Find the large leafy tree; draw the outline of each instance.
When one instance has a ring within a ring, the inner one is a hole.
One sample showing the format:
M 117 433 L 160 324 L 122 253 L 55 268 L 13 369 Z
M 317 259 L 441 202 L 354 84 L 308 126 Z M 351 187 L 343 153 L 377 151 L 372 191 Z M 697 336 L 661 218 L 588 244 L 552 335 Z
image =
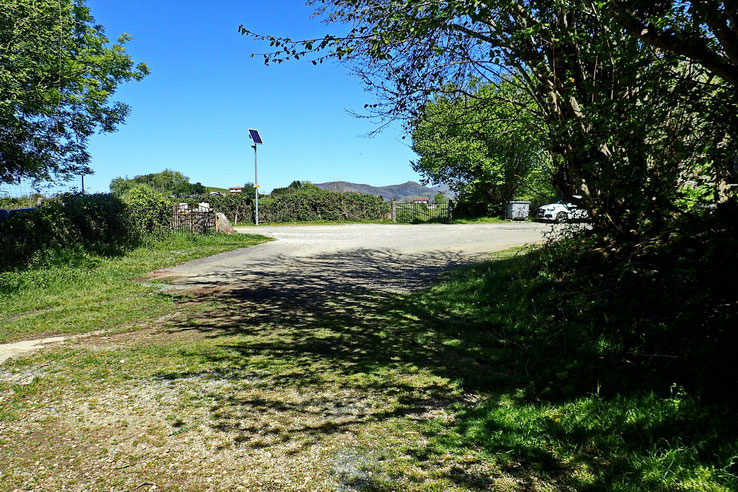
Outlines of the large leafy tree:
M 312 61 L 318 64 L 328 56 L 346 60 L 380 98 L 369 108 L 388 118 L 416 118 L 430 95 L 452 84 L 461 92 L 472 76 L 496 85 L 505 75 L 518 82 L 537 103 L 555 155 L 555 181 L 562 193 L 581 194 L 598 227 L 620 236 L 658 230 L 677 211 L 673 205 L 685 180 L 698 169 L 728 160 L 735 152 L 735 125 L 728 123 L 714 127 L 702 115 L 719 105 L 727 114 L 737 114 L 738 96 L 721 89 L 727 82 L 700 63 L 675 50 L 654 49 L 623 26 L 622 19 L 613 14 L 608 2 L 573 0 L 552 1 L 472 0 L 315 0 L 311 2 L 328 21 L 350 26 L 347 34 L 302 41 L 254 35 L 275 45 L 276 51 L 264 55 L 266 63 L 307 56 L 324 49 Z
M 541 127 L 536 106 L 532 98 L 519 87 L 507 80 L 502 80 L 497 84 L 480 85 L 474 81 L 468 89 L 469 95 L 456 93 L 453 89 L 433 95 L 423 107 L 418 117 L 411 122 L 413 149 L 421 158 L 413 163 L 413 168 L 433 184 L 448 183 L 458 195 L 481 198 L 486 204 L 495 206 L 520 196 L 541 195 L 551 197 L 551 159 L 546 129 Z
M 130 190 L 141 185 L 144 185 L 156 191 L 166 195 L 181 195 L 202 194 L 206 192 L 205 187 L 200 183 L 190 183 L 190 178 L 177 171 L 166 169 L 162 172 L 136 176 L 133 178 L 125 178 L 119 177 L 112 180 L 110 185 L 110 189 L 113 194 L 121 196 Z
M 144 64 L 135 65 L 123 47 L 129 36 L 123 35 L 112 45 L 104 33 L 104 28 L 97 24 L 82 0 L 3 0 L 0 4 L 0 122 L 0 183 L 9 183 L 24 179 L 47 181 L 89 173 L 89 155 L 86 150 L 88 138 L 95 132 L 113 132 L 129 113 L 129 106 L 110 100 L 120 82 L 142 79 L 149 71 Z
M 604 3 L 607 13 L 612 16 L 629 32 L 647 44 L 662 50 L 673 52 L 701 65 L 730 84 L 734 90 L 738 90 L 738 3 L 734 0 L 661 1 L 631 0 L 615 0 Z

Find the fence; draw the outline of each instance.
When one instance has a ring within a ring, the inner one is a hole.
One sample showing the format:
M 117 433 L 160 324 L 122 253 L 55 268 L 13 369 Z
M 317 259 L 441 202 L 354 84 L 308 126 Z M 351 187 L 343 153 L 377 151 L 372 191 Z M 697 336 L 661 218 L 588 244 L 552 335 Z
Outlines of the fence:
M 436 204 L 432 204 L 420 202 L 411 203 L 397 202 L 392 202 L 392 222 L 407 223 L 436 222 L 449 222 L 452 218 L 453 210 L 453 206 L 451 202 Z
M 203 234 L 208 232 L 216 227 L 216 222 L 215 213 L 209 210 L 203 211 L 194 211 L 184 207 L 181 204 L 174 207 L 172 218 L 172 229 L 184 232 L 197 233 Z

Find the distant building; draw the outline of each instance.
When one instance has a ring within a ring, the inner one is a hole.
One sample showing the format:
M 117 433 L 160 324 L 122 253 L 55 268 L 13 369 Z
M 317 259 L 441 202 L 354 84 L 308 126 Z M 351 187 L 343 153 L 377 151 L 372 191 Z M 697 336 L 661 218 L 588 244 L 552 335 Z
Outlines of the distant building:
M 243 187 L 229 187 L 230 194 L 231 193 L 241 193 L 243 189 Z
M 430 198 L 426 197 L 420 197 L 418 198 L 414 198 L 412 201 L 412 203 L 418 204 L 419 203 L 430 204 Z

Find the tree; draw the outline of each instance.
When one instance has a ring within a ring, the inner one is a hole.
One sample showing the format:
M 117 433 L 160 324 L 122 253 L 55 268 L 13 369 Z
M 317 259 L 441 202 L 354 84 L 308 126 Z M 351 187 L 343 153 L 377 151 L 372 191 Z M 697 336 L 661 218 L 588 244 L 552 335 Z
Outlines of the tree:
M 656 232 L 679 211 L 674 205 L 686 178 L 698 169 L 711 168 L 711 174 L 718 163 L 731 161 L 736 153 L 736 117 L 714 127 L 703 115 L 718 105 L 726 115 L 738 115 L 738 94 L 720 90 L 721 79 L 713 79 L 703 65 L 693 62 L 678 52 L 651 49 L 624 27 L 608 8 L 608 2 L 487 0 L 482 2 L 428 0 L 423 2 L 404 0 L 313 0 L 317 12 L 329 21 L 351 26 L 346 35 L 298 41 L 270 36 L 253 35 L 274 45 L 277 51 L 263 55 L 268 63 L 313 55 L 313 64 L 331 57 L 347 61 L 378 98 L 377 104 L 368 105 L 370 114 L 413 121 L 419 115 L 429 96 L 452 86 L 456 93 L 473 97 L 466 89 L 472 76 L 492 85 L 507 77 L 535 100 L 552 146 L 555 183 L 562 194 L 580 194 L 597 227 L 616 237 Z M 242 26 L 241 33 L 254 35 Z
M 449 203 L 450 200 L 448 196 L 441 192 L 438 192 L 433 198 L 433 203 L 438 204 L 445 204 Z
M 655 2 L 639 0 L 618 0 L 607 2 L 603 5 L 607 13 L 611 15 L 631 34 L 645 43 L 658 49 L 673 52 L 701 65 L 709 71 L 731 84 L 734 90 L 738 90 L 738 3 L 734 0 L 705 0 L 684 2 L 662 1 Z
M 308 181 L 293 180 L 287 187 L 281 188 L 276 188 L 271 192 L 271 196 L 276 196 L 297 193 L 295 192 L 302 191 L 310 191 L 319 190 L 320 188 Z
M 200 183 L 190 183 L 189 178 L 180 172 L 166 169 L 162 172 L 136 176 L 132 179 L 119 177 L 112 180 L 110 185 L 110 189 L 113 194 L 118 196 L 122 196 L 129 190 L 140 185 L 146 186 L 153 190 L 166 195 L 194 195 L 206 193 L 205 187 Z
M 524 192 L 548 196 L 552 195 L 550 146 L 545 129 L 540 127 L 535 102 L 517 86 L 502 79 L 497 85 L 489 84 L 481 86 L 474 80 L 466 90 L 474 97 L 458 94 L 451 90 L 432 96 L 422 109 L 420 116 L 411 122 L 413 149 L 421 158 L 412 164 L 414 170 L 423 175 L 426 181 L 435 184 L 448 183 L 458 195 L 482 200 L 484 206 L 491 205 L 493 209 L 500 209 L 506 201 L 516 198 L 522 187 Z
M 253 182 L 246 182 L 242 188 L 241 193 L 242 194 L 254 195 L 256 189 Z
M 129 107 L 122 103 L 109 101 L 118 85 L 128 80 L 141 80 L 149 71 L 144 64 L 135 65 L 123 46 L 130 38 L 126 35 L 119 36 L 117 43 L 111 44 L 104 34 L 104 28 L 96 23 L 82 0 L 5 0 L 0 5 L 0 143 L 0 183 L 10 183 L 25 179 L 48 181 L 90 173 L 89 164 L 90 157 L 86 150 L 88 137 L 98 131 L 105 133 L 115 131 L 129 113 Z

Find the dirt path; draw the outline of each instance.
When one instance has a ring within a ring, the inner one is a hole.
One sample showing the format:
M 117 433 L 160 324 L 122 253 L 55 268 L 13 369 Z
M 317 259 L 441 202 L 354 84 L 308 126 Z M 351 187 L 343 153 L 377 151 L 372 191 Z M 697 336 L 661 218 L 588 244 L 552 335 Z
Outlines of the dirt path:
M 68 337 L 62 336 L 58 336 L 56 337 L 47 337 L 47 338 L 10 343 L 0 345 L 0 364 L 10 358 L 37 350 L 46 346 L 58 343 L 65 341 Z

